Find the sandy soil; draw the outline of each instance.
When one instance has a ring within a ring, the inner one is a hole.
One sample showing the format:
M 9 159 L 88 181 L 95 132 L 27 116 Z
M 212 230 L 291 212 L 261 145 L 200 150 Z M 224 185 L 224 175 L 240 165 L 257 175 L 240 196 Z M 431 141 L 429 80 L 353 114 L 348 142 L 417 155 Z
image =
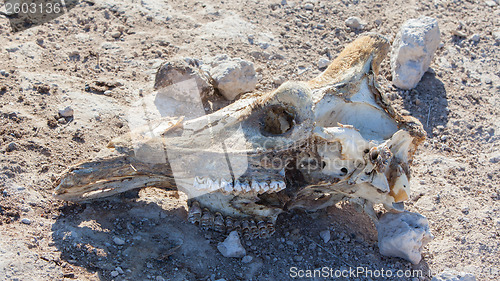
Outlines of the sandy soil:
M 500 159 L 499 144 L 500 50 L 492 34 L 500 25 L 500 6 L 491 1 L 389 1 L 297 1 L 282 5 L 280 1 L 222 1 L 84 0 L 56 20 L 16 33 L 11 33 L 8 18 L 0 16 L 0 101 L 0 280 L 219 280 L 290 280 L 290 267 L 301 269 L 365 267 L 372 270 L 422 270 L 424 277 L 387 278 L 398 280 L 428 280 L 430 275 L 448 268 L 474 273 L 478 280 L 498 280 L 500 276 Z M 111 139 L 129 130 L 125 116 L 128 105 L 153 89 L 154 74 L 161 63 L 177 56 L 197 58 L 223 53 L 253 61 L 260 76 L 258 91 L 269 91 L 285 80 L 306 80 L 320 73 L 317 63 L 320 58 L 334 58 L 345 45 L 365 31 L 379 32 L 393 39 L 403 21 L 422 14 L 438 19 L 442 35 L 442 43 L 429 70 L 414 91 L 403 91 L 392 88 L 388 60 L 384 61 L 380 83 L 397 108 L 420 119 L 429 137 L 416 155 L 412 171 L 412 194 L 406 209 L 428 216 L 435 239 L 425 249 L 422 262 L 416 266 L 400 259 L 380 256 L 376 242 L 376 230 L 368 218 L 349 205 L 313 213 L 293 212 L 280 216 L 276 233 L 271 239 L 246 242 L 245 247 L 253 261 L 222 257 L 215 246 L 225 238 L 213 232 L 205 232 L 186 222 L 185 198 L 177 193 L 151 188 L 88 204 L 73 204 L 56 200 L 51 197 L 53 179 L 68 166 L 89 159 Z M 343 23 L 349 16 L 359 16 L 366 24 L 363 30 L 351 30 Z M 73 120 L 56 120 L 58 110 L 70 104 L 75 111 Z M 327 228 L 332 231 L 332 240 L 325 244 L 318 234 Z M 104 82 L 106 92 L 92 90 L 97 81 Z M 313 10 L 305 9 L 305 3 L 313 3 Z M 479 41 L 471 40 L 473 34 L 479 34 Z

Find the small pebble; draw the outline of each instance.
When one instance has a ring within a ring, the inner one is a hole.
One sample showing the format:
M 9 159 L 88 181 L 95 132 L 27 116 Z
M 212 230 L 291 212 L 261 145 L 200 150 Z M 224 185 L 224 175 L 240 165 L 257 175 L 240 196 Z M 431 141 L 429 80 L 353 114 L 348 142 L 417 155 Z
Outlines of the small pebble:
M 474 43 L 478 43 L 480 40 L 480 35 L 478 34 L 473 34 L 471 37 L 471 41 L 476 42 Z
M 498 4 L 494 1 L 490 0 L 486 1 L 485 0 L 485 4 L 489 7 L 494 7 Z
M 111 37 L 115 38 L 119 38 L 121 36 L 121 32 L 117 31 L 116 31 L 112 33 L 111 32 Z
M 27 225 L 31 224 L 31 220 L 27 218 L 24 218 L 20 221 L 24 224 L 28 224 Z
M 79 51 L 75 50 L 74 51 L 70 51 L 68 54 L 69 57 L 79 56 Z
M 497 44 L 500 43 L 500 30 L 498 31 L 496 31 L 492 33 L 494 39 Z
M 311 3 L 307 3 L 304 5 L 304 9 L 307 10 L 312 10 L 314 9 L 314 5 Z
M 113 239 L 113 242 L 118 245 L 124 245 L 125 243 L 125 241 L 124 240 L 117 237 Z
M 325 68 L 329 66 L 330 62 L 328 59 L 324 58 L 320 58 L 318 62 L 318 68 L 323 69 L 321 68 Z
M 330 241 L 331 237 L 331 235 L 330 230 L 325 230 L 321 232 L 319 233 L 321 234 L 319 234 L 322 239 L 324 243 L 328 243 Z
M 61 110 L 59 110 L 59 115 L 62 117 L 72 117 L 74 114 L 74 110 L 69 106 Z
M 454 30 L 453 32 L 453 36 L 454 35 L 458 37 L 462 37 L 464 38 L 468 36 L 463 32 L 459 30 Z
M 121 267 L 118 267 L 114 270 L 116 271 L 120 274 L 124 274 L 124 272 Z
M 104 95 L 110 96 L 112 93 L 112 91 L 110 90 L 106 90 L 104 93 Z
M 303 257 L 299 255 L 295 256 L 293 258 L 294 261 L 299 262 L 303 260 Z
M 13 142 L 12 142 L 8 144 L 5 150 L 7 151 L 5 152 L 11 152 L 15 150 L 17 150 L 18 146 L 17 143 Z
M 345 22 L 346 26 L 347 26 L 353 29 L 358 29 L 362 27 L 362 23 L 360 18 L 356 17 L 349 17 Z
M 253 259 L 253 257 L 251 256 L 247 256 L 249 255 L 245 256 L 242 258 L 242 262 L 244 263 L 248 263 L 252 261 Z
M 116 271 L 112 271 L 111 274 L 112 277 L 116 277 L 120 274 Z

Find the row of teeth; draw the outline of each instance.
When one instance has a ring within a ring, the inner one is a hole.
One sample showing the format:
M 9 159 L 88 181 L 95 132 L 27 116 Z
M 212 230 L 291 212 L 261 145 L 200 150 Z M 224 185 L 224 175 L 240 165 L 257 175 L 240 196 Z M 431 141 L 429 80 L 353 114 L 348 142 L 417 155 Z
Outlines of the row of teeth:
M 213 179 L 209 177 L 195 177 L 193 185 L 193 188 L 199 191 L 208 192 L 213 192 L 217 191 L 226 194 L 233 194 L 237 195 L 247 193 L 254 193 L 258 194 L 269 193 L 273 193 L 278 192 L 286 188 L 285 182 L 276 180 L 262 181 L 252 180 L 250 184 L 250 182 L 245 180 L 241 181 L 237 180 L 233 182 L 232 180 L 220 179 Z
M 267 221 L 263 219 L 249 219 L 239 220 L 229 217 L 224 218 L 221 213 L 218 212 L 212 213 L 209 209 L 205 208 L 202 210 L 198 202 L 194 201 L 189 209 L 188 216 L 188 220 L 192 223 L 201 227 L 206 230 L 214 230 L 223 233 L 229 233 L 232 231 L 238 231 L 244 239 L 268 238 L 274 234 L 275 230 L 274 224 L 270 221 Z

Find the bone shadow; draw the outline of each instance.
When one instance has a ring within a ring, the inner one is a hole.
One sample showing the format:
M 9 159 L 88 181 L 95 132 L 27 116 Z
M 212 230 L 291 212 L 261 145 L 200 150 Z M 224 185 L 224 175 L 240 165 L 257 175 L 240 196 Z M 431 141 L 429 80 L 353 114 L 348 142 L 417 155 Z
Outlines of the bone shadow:
M 410 113 L 413 116 L 419 119 L 430 138 L 433 134 L 433 129 L 440 125 L 442 126 L 446 126 L 449 117 L 447 93 L 443 82 L 436 77 L 436 73 L 427 71 L 424 75 L 414 90 L 406 91 L 398 90 L 398 94 L 403 97 L 403 103 L 405 107 Z M 417 98 L 421 102 L 417 105 Z
M 279 216 L 275 233 L 272 238 L 252 240 L 250 244 L 241 240 L 249 255 L 253 256 L 253 261 L 247 264 L 242 263 L 241 259 L 225 258 L 217 251 L 217 244 L 226 237 L 211 231 L 203 231 L 186 221 L 186 213 L 183 207 L 173 209 L 163 208 L 172 198 L 165 197 L 159 200 L 157 194 L 148 196 L 158 202 L 140 201 L 129 194 L 83 204 L 65 204 L 60 210 L 61 214 L 52 227 L 52 237 L 55 245 L 61 253 L 60 260 L 54 261 L 59 265 L 63 264 L 66 277 L 76 276 L 79 267 L 96 273 L 98 280 L 155 280 L 155 276 L 161 276 L 166 280 L 215 280 L 222 278 L 229 280 L 297 280 L 290 277 L 289 267 L 305 268 L 320 268 L 325 266 L 336 269 L 352 266 L 389 265 L 396 270 L 421 269 L 428 277 L 429 267 L 425 260 L 416 266 L 409 266 L 407 262 L 397 258 L 390 258 L 381 256 L 376 245 L 376 229 L 367 216 L 348 207 L 340 209 L 333 207 L 313 213 L 308 213 L 298 210 L 290 211 Z M 331 240 L 327 245 L 321 239 L 318 233 L 329 228 L 333 231 Z M 120 268 L 125 272 L 114 277 L 110 273 Z M 304 260 L 298 261 L 291 258 L 297 255 L 303 256 Z M 214 274 L 222 274 L 213 279 Z
M 152 276 L 161 276 L 166 280 L 196 280 L 208 275 L 213 267 L 222 265 L 218 263 L 209 264 L 215 250 L 208 245 L 203 237 L 197 238 L 197 227 L 187 222 L 185 209 L 181 206 L 169 211 L 156 202 L 144 202 L 121 195 L 102 200 L 79 204 L 73 203 L 66 204 L 60 208 L 60 215 L 52 226 L 52 238 L 56 247 L 61 253 L 60 260 L 55 263 L 67 262 L 69 266 L 65 266 L 66 276 L 77 276 L 78 267 L 84 268 L 97 275 L 98 280 L 150 280 Z M 119 267 L 124 271 L 117 276 L 112 276 L 112 272 Z

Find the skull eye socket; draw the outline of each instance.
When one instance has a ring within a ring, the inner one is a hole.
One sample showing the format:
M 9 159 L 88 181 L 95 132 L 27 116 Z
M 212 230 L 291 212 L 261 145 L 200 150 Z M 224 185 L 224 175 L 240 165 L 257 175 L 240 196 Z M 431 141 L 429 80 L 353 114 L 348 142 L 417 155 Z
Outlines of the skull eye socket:
M 267 108 L 264 116 L 262 122 L 262 129 L 263 133 L 274 135 L 280 135 L 285 133 L 291 130 L 295 123 L 295 119 L 293 114 L 287 109 L 281 106 L 272 106 Z

